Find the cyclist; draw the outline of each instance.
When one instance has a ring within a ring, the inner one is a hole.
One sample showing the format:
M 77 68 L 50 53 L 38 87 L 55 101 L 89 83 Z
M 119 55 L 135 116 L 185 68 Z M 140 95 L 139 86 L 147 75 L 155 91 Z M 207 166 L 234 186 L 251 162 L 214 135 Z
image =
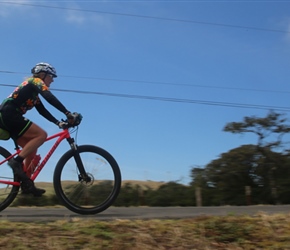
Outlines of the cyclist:
M 40 114 L 48 120 L 62 128 L 64 122 L 57 120 L 44 106 L 39 97 L 40 95 L 49 103 L 67 116 L 69 122 L 73 124 L 78 114 L 69 112 L 62 103 L 50 92 L 49 88 L 51 84 L 57 76 L 56 70 L 51 64 L 41 62 L 35 65 L 31 70 L 32 76 L 19 85 L 2 103 L 0 107 L 0 127 L 8 131 L 11 137 L 18 145 L 22 147 L 22 150 L 18 156 L 9 160 L 8 164 L 13 170 L 14 174 L 18 177 L 21 182 L 21 188 L 23 193 L 31 193 L 35 196 L 41 196 L 45 191 L 44 189 L 36 188 L 32 180 L 27 176 L 22 167 L 24 163 L 24 169 L 26 169 L 36 154 L 38 147 L 42 145 L 47 137 L 47 133 L 37 125 L 23 116 L 27 111 L 35 107 Z

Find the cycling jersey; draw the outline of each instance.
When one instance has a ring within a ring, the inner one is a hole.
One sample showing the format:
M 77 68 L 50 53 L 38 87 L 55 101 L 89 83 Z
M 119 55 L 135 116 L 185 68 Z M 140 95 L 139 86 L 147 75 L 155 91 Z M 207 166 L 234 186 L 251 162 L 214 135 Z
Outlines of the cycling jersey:
M 31 126 L 32 122 L 23 116 L 27 111 L 35 107 L 40 114 L 48 120 L 56 124 L 59 122 L 44 106 L 39 97 L 39 94 L 49 103 L 57 109 L 65 114 L 69 112 L 64 106 L 49 90 L 49 89 L 40 78 L 29 78 L 19 85 L 3 102 L 0 109 L 1 115 L 0 123 L 0 127 L 9 131 L 14 137 L 14 138 L 18 138 L 25 133 L 30 126 Z
M 4 104 L 12 102 L 16 108 L 16 110 L 24 114 L 29 110 L 35 107 L 40 114 L 53 123 L 57 123 L 58 120 L 51 115 L 49 111 L 45 108 L 40 99 L 38 95 L 40 94 L 45 100 L 60 111 L 64 113 L 69 112 L 62 104 L 49 90 L 49 89 L 40 78 L 29 78 L 17 87 L 9 97 L 3 101 L 3 105 Z

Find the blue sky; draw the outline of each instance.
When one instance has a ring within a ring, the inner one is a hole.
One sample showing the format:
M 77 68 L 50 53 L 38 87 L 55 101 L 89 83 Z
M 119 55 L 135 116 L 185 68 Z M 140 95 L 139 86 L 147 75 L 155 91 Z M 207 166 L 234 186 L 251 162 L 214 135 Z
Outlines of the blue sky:
M 82 113 L 84 118 L 79 130 L 78 144 L 95 144 L 108 150 L 118 161 L 124 179 L 190 182 L 190 168 L 197 166 L 202 167 L 231 149 L 247 143 L 256 143 L 256 137 L 249 135 L 234 135 L 221 131 L 227 122 L 241 121 L 244 116 L 266 116 L 268 109 L 254 109 L 251 105 L 257 105 L 289 108 L 290 83 L 290 24 L 290 1 L 123 1 L 7 1 L 0 1 L 1 58 L 0 63 L 0 99 L 4 99 L 14 88 L 2 84 L 18 85 L 25 77 L 30 76 L 30 69 L 37 63 L 43 61 L 51 63 L 57 70 L 59 76 L 51 86 L 53 92 L 69 110 Z M 39 177 L 43 180 L 51 180 L 54 164 L 62 153 L 69 148 L 64 143 L 52 157 L 50 164 Z M 47 130 L 50 135 L 59 129 L 41 117 L 33 109 L 26 116 Z M 216 104 L 216 102 L 246 104 L 248 108 L 228 107 Z M 86 94 L 58 91 L 60 89 L 93 92 L 96 94 Z M 57 118 L 63 118 L 61 114 L 51 106 L 45 105 Z M 11 142 L 1 141 L 2 146 L 13 149 Z M 157 97 L 157 101 L 139 97 Z M 196 101 L 204 101 L 211 105 L 194 103 Z M 40 151 L 46 151 L 46 145 Z M 290 114 L 285 110 L 286 117 Z

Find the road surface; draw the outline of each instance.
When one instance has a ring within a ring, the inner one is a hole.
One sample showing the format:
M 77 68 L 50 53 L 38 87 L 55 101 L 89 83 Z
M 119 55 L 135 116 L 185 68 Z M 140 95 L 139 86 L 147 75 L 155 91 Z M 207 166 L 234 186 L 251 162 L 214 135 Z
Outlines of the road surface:
M 76 218 L 95 220 L 136 219 L 170 219 L 191 218 L 204 215 L 224 216 L 225 215 L 254 215 L 258 213 L 274 214 L 275 213 L 290 213 L 290 205 L 260 205 L 256 206 L 231 206 L 209 207 L 127 207 L 111 207 L 101 213 L 94 215 L 89 215 L 87 216 L 74 213 L 65 208 L 44 208 L 40 207 L 26 208 L 18 208 L 10 207 L 0 213 L 0 220 L 19 221 L 19 222 L 40 221 L 70 220 Z

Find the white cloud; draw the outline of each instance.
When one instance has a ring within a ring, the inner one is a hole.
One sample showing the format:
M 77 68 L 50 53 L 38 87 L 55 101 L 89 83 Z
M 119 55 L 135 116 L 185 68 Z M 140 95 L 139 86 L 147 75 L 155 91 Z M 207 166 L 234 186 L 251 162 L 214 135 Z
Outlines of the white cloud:
M 81 25 L 92 24 L 92 23 L 96 25 L 103 26 L 105 26 L 109 24 L 109 19 L 104 16 L 97 13 L 84 12 L 71 10 L 66 11 L 65 20 L 69 23 L 75 24 L 81 26 Z
M 71 11 L 67 11 L 65 18 L 65 19 L 67 22 L 80 25 L 84 23 L 86 19 L 83 13 L 81 13 L 77 11 L 69 10 Z
M 0 10 L 0 17 L 6 18 L 7 17 L 14 15 L 16 11 L 18 11 L 25 12 L 30 11 L 31 7 L 28 5 L 25 6 L 24 4 L 30 4 L 33 2 L 29 0 L 17 0 L 10 3 L 1 3 Z
M 65 22 L 71 25 L 78 26 L 83 26 L 92 25 L 100 27 L 110 28 L 111 24 L 109 15 L 103 15 L 95 12 L 85 11 L 78 11 L 82 9 L 77 3 L 68 2 L 70 3 L 65 6 L 67 9 L 56 9 L 36 7 L 42 5 L 42 3 L 39 3 L 32 0 L 17 0 L 10 3 L 6 4 L 0 2 L 0 18 L 4 19 L 12 18 L 15 16 L 20 17 L 29 13 L 29 15 L 40 15 L 43 10 L 56 13 L 58 17 L 62 18 L 63 22 Z M 58 2 L 54 1 L 51 6 L 55 7 L 60 6 Z M 41 10 L 40 12 L 36 10 Z M 35 10 L 37 11 L 30 11 Z

